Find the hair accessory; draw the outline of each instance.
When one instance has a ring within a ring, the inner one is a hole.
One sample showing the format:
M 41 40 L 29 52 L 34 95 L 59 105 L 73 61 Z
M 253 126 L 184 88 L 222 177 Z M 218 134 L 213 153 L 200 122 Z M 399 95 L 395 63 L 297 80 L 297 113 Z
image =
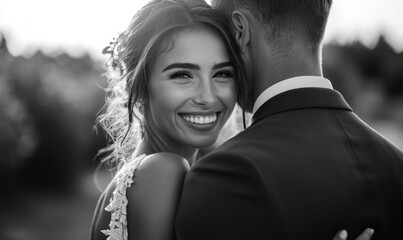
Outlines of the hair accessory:
M 118 33 L 118 36 L 113 38 L 111 42 L 109 42 L 109 45 L 105 47 L 102 51 L 102 54 L 106 54 L 105 55 L 109 54 L 110 58 L 106 61 L 105 66 L 106 69 L 112 70 L 115 72 L 119 73 L 119 75 L 123 75 L 125 72 L 126 68 L 124 63 L 121 58 L 121 54 L 123 49 L 123 45 L 125 37 L 123 33 Z

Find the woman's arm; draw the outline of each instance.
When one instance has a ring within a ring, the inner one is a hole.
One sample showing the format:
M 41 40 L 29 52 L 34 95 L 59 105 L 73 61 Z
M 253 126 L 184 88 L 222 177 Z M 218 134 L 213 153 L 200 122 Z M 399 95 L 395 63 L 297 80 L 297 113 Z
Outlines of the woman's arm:
M 189 165 L 185 159 L 177 155 L 169 153 L 158 153 L 149 156 L 138 168 L 133 179 L 134 181 L 133 185 L 127 189 L 128 207 L 127 205 L 128 217 L 128 227 L 129 239 L 144 240 L 170 240 L 175 239 L 174 226 L 175 215 L 184 179 L 186 174 L 189 169 Z

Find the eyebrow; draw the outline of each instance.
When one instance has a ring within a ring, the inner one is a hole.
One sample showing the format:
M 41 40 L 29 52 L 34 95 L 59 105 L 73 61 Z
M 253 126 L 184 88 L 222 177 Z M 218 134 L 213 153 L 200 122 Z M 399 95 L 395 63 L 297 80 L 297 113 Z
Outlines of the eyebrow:
M 227 61 L 229 62 L 226 62 L 218 63 L 213 66 L 213 70 L 215 70 L 226 67 L 230 66 L 231 67 L 233 66 L 231 62 Z
M 162 72 L 169 71 L 167 70 L 178 68 L 183 68 L 195 70 L 200 70 L 200 68 L 198 65 L 190 63 L 174 63 L 169 65 L 165 68 L 164 68 Z M 226 67 L 231 66 L 232 68 L 232 63 L 228 61 L 229 62 L 226 62 L 218 63 L 213 66 L 213 70 L 215 70 Z
M 200 67 L 198 65 L 189 63 L 174 63 L 169 65 L 161 72 L 164 72 L 171 69 L 179 68 L 183 68 L 196 70 L 200 70 Z

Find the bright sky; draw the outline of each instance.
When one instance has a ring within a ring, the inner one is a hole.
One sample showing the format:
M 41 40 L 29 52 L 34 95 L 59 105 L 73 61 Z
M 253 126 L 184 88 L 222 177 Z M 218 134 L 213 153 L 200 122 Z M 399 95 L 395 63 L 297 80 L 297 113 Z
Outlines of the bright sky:
M 95 57 L 101 57 L 101 49 L 115 36 L 125 28 L 132 16 L 148 0 L 117 0 L 111 1 L 89 0 L 0 0 L 0 32 L 5 33 L 10 50 L 14 55 L 29 54 L 39 48 L 48 53 L 57 52 L 57 49 L 65 50 L 74 55 L 78 55 L 87 50 Z M 349 43 L 358 39 L 368 46 L 372 46 L 376 43 L 379 33 L 383 33 L 397 51 L 403 51 L 403 0 L 333 0 L 333 5 L 324 42 L 334 41 L 342 43 Z

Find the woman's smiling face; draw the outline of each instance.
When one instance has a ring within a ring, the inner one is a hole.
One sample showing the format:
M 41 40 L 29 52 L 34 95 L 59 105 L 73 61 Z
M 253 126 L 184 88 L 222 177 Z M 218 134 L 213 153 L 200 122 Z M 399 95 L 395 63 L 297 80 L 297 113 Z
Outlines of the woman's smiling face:
M 147 90 L 149 105 L 147 109 L 149 116 L 146 123 L 150 127 L 157 128 L 153 131 L 174 142 L 198 148 L 208 147 L 215 142 L 221 130 L 233 111 L 236 100 L 234 72 L 225 44 L 215 32 L 207 29 L 201 30 L 185 30 L 174 34 L 173 40 L 173 48 L 163 52 L 156 58 L 150 72 Z

